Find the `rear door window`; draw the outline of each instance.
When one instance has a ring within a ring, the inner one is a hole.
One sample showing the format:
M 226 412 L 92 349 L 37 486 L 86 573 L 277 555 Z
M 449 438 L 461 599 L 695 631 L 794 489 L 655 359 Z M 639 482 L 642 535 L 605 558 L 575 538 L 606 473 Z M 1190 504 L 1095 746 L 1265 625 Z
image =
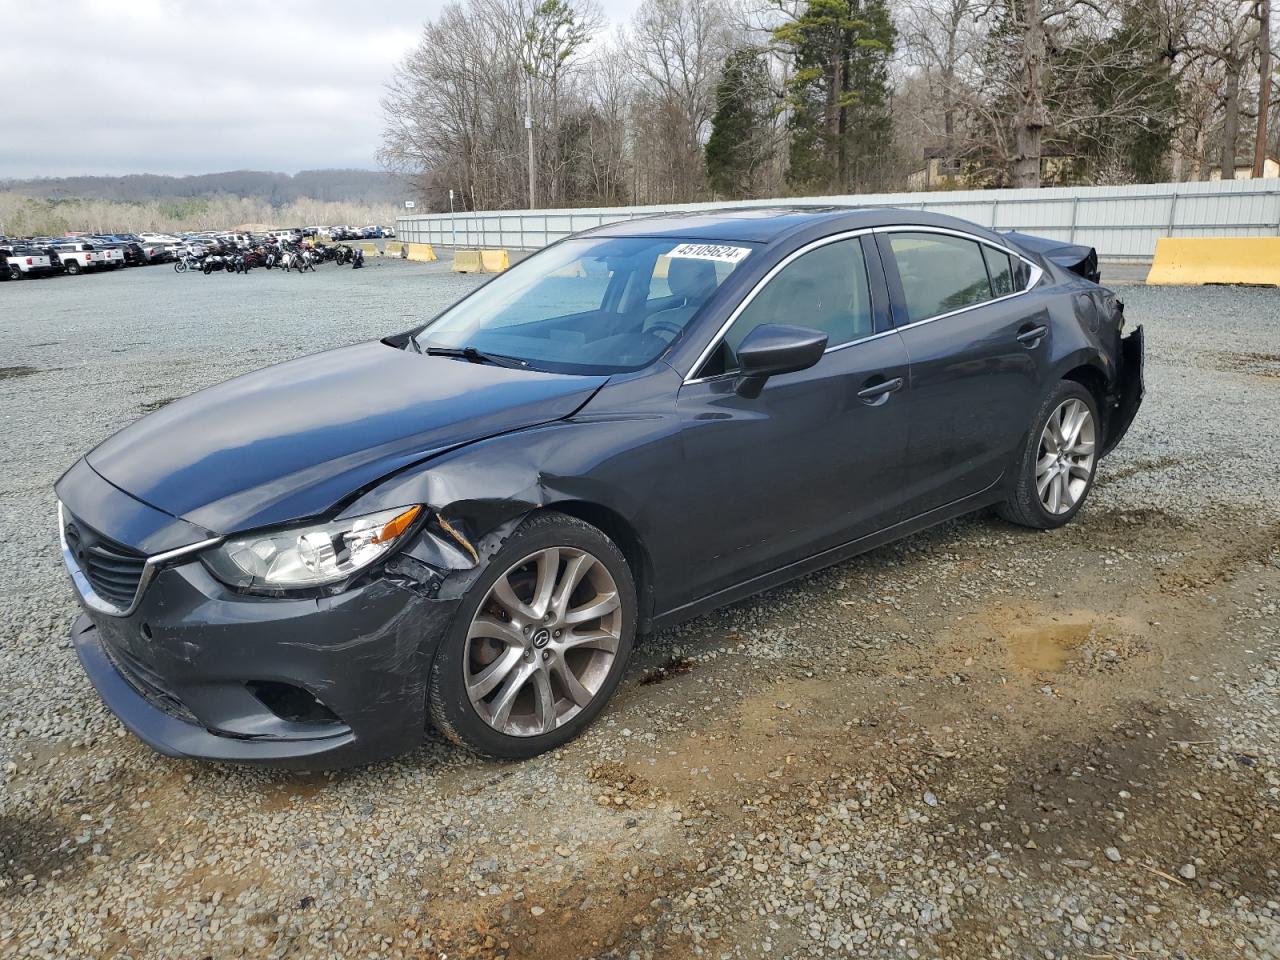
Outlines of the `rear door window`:
M 993 293 L 997 297 L 1006 296 L 1015 292 L 1015 281 L 1011 255 L 992 247 L 983 244 L 981 248 L 986 263 Z
M 991 282 L 979 242 L 943 234 L 896 232 L 888 235 L 889 243 L 901 280 L 909 321 L 914 323 L 987 301 L 993 298 Z

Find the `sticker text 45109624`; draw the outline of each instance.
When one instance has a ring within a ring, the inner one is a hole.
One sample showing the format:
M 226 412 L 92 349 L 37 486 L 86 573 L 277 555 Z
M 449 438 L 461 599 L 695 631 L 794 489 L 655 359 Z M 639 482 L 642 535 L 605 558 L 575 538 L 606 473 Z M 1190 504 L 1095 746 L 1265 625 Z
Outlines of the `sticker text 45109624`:
M 709 260 L 730 263 L 738 263 L 750 253 L 750 248 L 744 247 L 720 244 L 692 243 L 682 243 L 673 248 L 667 255 L 672 258 L 683 258 Z

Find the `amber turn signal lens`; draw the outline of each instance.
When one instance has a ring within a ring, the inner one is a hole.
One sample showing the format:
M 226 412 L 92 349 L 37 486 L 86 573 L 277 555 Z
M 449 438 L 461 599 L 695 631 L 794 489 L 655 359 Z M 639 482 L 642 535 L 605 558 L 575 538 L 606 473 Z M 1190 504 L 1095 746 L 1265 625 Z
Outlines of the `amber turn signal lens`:
M 406 531 L 415 520 L 421 511 L 422 507 L 415 505 L 397 516 L 385 525 L 372 539 L 372 543 L 378 544 L 393 541 Z

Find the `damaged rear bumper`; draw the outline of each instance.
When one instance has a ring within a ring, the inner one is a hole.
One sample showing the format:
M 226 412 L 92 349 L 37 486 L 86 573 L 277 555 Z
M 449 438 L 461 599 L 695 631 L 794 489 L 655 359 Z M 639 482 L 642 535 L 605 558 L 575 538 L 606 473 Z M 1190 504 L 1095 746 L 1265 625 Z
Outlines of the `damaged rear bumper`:
M 234 593 L 213 579 L 198 561 L 161 570 L 132 614 L 121 618 L 89 609 L 72 627 L 72 639 L 84 669 L 105 703 L 133 733 L 156 750 L 170 756 L 322 770 L 368 762 L 406 751 L 421 742 L 427 721 L 425 685 L 432 657 L 458 602 L 430 597 L 403 568 L 418 563 L 404 558 L 393 565 L 402 568 L 335 596 L 300 599 L 256 598 Z
M 1120 341 L 1119 373 L 1112 409 L 1107 421 L 1106 441 L 1101 455 L 1109 453 L 1123 438 L 1135 419 L 1145 394 L 1145 343 L 1143 327 L 1140 325 Z

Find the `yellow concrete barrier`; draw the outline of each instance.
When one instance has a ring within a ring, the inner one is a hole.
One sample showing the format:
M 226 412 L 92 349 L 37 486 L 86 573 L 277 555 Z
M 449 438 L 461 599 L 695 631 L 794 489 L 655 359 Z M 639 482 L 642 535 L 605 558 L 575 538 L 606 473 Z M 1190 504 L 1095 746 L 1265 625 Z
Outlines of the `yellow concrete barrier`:
M 504 249 L 488 249 L 480 251 L 483 272 L 494 273 L 504 272 L 510 265 L 508 251 Z
M 1158 239 L 1154 259 L 1146 280 L 1147 284 L 1164 285 L 1244 284 L 1261 285 L 1280 285 L 1280 237 L 1231 237 L 1197 238 L 1174 237 Z
M 478 273 L 485 272 L 480 250 L 455 250 L 452 268 L 453 272 L 468 273 L 473 272 Z
M 403 256 L 403 245 L 398 241 L 386 241 L 383 248 L 383 256 L 394 256 L 398 257 Z
M 410 242 L 403 244 L 403 248 L 406 252 L 407 259 L 422 262 L 430 262 L 439 260 L 431 244 Z
M 357 245 L 365 254 L 366 256 L 371 255 L 377 256 L 380 253 L 376 244 L 371 242 L 362 242 Z

